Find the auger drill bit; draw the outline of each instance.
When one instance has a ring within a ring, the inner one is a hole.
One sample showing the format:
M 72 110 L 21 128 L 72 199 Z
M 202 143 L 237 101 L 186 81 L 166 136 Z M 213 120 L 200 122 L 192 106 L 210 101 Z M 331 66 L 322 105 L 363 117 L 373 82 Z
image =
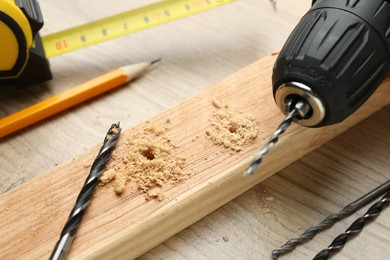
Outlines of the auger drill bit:
M 50 257 L 51 260 L 65 259 L 64 258 L 71 244 L 73 238 L 82 219 L 85 210 L 91 201 L 93 193 L 98 183 L 98 178 L 104 170 L 104 168 L 118 140 L 121 129 L 118 123 L 112 125 L 105 137 L 104 142 L 91 168 L 90 172 L 79 194 L 75 204 L 63 229 L 60 237 Z

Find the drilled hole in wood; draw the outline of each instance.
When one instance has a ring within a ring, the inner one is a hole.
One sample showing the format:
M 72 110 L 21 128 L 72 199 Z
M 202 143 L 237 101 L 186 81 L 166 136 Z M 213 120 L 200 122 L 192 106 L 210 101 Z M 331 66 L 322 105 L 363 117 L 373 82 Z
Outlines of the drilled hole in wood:
M 151 147 L 148 147 L 144 148 L 142 151 L 141 149 L 141 154 L 149 160 L 153 160 L 155 157 L 154 153 L 154 149 Z
M 235 126 L 230 126 L 228 130 L 231 132 L 229 133 L 236 133 L 237 129 Z

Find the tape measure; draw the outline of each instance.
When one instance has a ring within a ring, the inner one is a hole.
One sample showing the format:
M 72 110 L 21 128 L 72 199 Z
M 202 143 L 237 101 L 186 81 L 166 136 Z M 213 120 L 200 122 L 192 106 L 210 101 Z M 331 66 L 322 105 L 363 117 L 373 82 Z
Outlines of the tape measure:
M 25 67 L 29 57 L 29 50 L 32 46 L 34 36 L 39 30 L 43 26 L 43 22 L 39 7 L 36 1 L 25 1 L 21 0 L 17 1 L 7 0 L 2 0 L 0 4 L 0 55 L 1 59 L 0 64 L 0 78 L 11 78 L 19 76 Z M 38 10 L 37 13 L 33 11 Z
M 59 55 L 82 48 L 126 35 L 149 28 L 181 18 L 202 12 L 228 3 L 234 2 L 236 0 L 165 0 L 154 4 L 129 11 L 93 22 L 42 37 L 42 39 L 46 55 L 48 58 Z
M 79 26 L 42 37 L 40 37 L 38 32 L 43 25 L 43 20 L 37 0 L 0 0 L 0 86 L 10 84 L 22 86 L 38 83 L 52 78 L 47 58 L 56 56 L 142 30 L 211 9 L 234 1 L 236 0 L 167 0 L 163 1 Z

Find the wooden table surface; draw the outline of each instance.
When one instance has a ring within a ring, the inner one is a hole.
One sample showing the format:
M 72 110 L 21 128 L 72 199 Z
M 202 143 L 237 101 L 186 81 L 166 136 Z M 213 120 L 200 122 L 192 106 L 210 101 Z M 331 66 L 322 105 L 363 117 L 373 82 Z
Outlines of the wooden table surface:
M 77 106 L 56 116 L 0 140 L 0 194 L 72 158 L 100 142 L 111 123 L 120 121 L 123 128 L 129 128 L 176 104 L 206 87 L 281 47 L 299 19 L 309 8 L 311 0 L 278 1 L 278 11 L 274 11 L 268 0 L 242 0 L 216 9 L 58 57 L 50 59 L 54 79 L 49 82 L 22 89 L 8 87 L 0 89 L 0 118 L 5 116 L 117 67 L 132 63 L 162 58 L 161 62 L 141 78 L 128 85 Z M 388 107 L 285 169 L 143 255 L 142 259 L 269 259 L 271 250 L 320 221 L 329 214 L 336 211 L 390 178 L 390 107 Z M 41 0 L 40 4 L 45 20 L 43 35 L 144 5 L 155 1 L 96 0 L 80 1 Z M 386 259 L 390 254 L 388 238 L 390 233 L 389 209 L 385 209 L 383 213 L 336 255 L 333 259 Z M 300 247 L 284 259 L 310 259 L 350 225 L 354 220 L 365 212 L 366 207 Z

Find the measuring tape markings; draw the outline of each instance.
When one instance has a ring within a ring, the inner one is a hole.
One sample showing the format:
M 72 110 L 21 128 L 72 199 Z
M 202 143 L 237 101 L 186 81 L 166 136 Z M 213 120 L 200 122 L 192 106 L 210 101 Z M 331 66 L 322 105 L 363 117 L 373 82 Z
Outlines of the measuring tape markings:
M 44 48 L 48 58 L 63 54 L 75 50 L 99 43 L 122 36 L 149 28 L 207 10 L 236 1 L 237 0 L 167 0 L 153 4 L 99 20 L 42 37 Z

